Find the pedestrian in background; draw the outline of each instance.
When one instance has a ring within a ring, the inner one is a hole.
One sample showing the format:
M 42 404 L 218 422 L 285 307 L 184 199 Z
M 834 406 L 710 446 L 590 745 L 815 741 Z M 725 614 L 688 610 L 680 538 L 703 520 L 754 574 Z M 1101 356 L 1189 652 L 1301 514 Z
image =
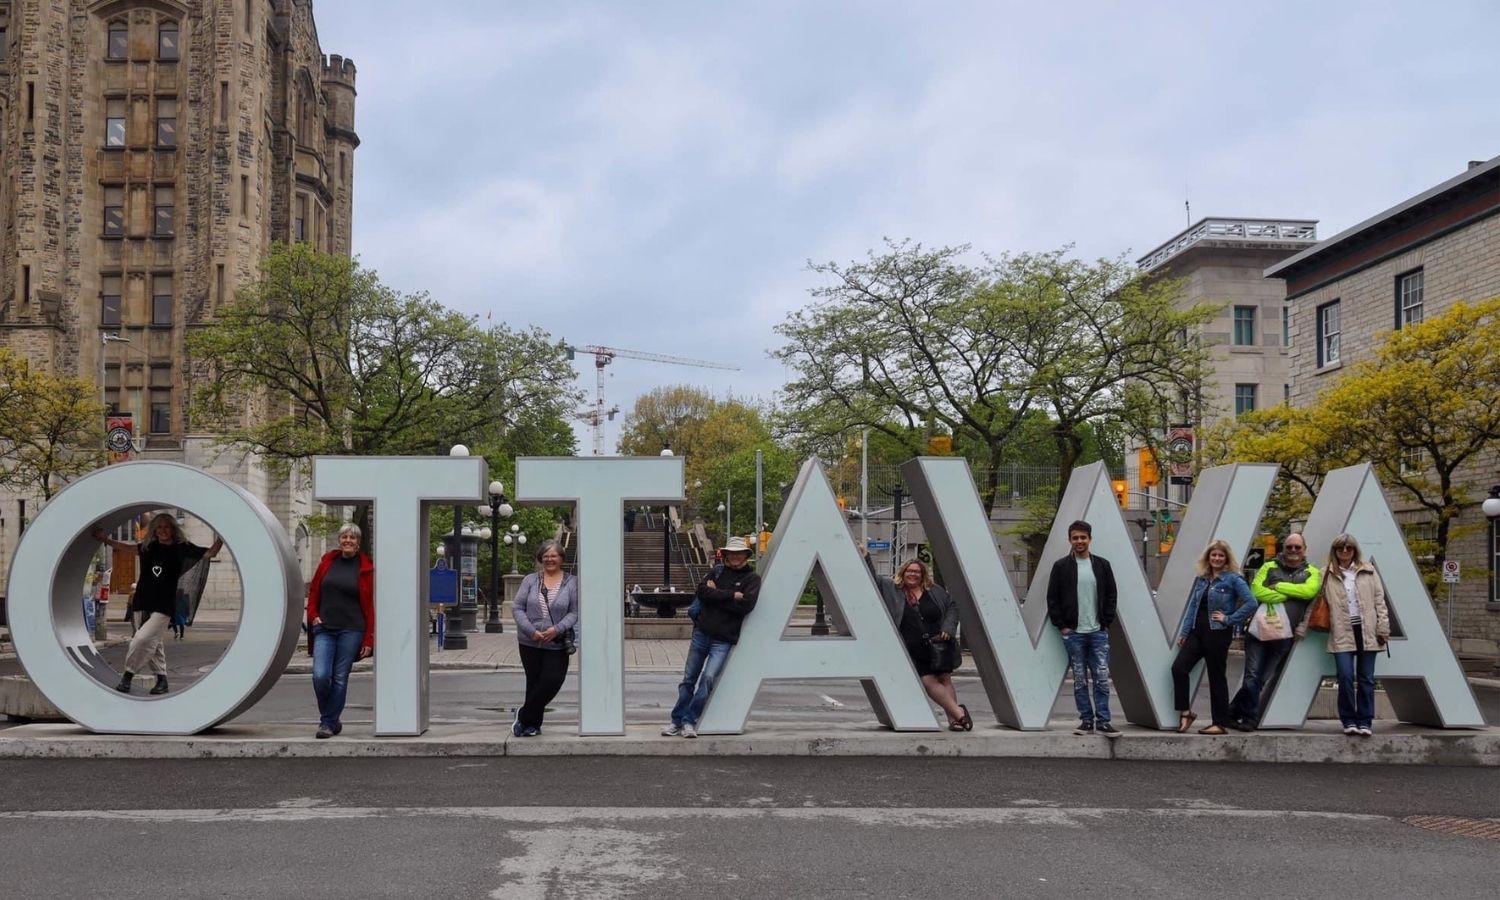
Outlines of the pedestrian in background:
M 372 655 L 375 635 L 374 565 L 368 554 L 362 552 L 362 531 L 356 524 L 348 523 L 340 528 L 337 538 L 338 547 L 325 554 L 320 561 L 309 587 L 306 616 L 310 652 L 313 657 L 312 682 L 318 705 L 320 722 L 315 738 L 330 739 L 342 731 L 341 716 L 345 706 L 350 672 L 355 661 Z
M 148 669 L 155 675 L 155 683 L 148 693 L 155 695 L 167 694 L 166 659 L 163 638 L 175 615 L 178 581 L 183 571 L 198 560 L 214 558 L 222 547 L 222 540 L 216 535 L 212 545 L 206 549 L 185 540 L 176 519 L 168 513 L 160 513 L 153 517 L 147 529 L 147 539 L 139 545 L 108 537 L 101 527 L 93 529 L 91 537 L 119 550 L 137 550 L 139 566 L 138 578 L 131 599 L 131 608 L 146 617 L 132 638 L 127 652 L 124 671 L 115 690 L 130 693 L 134 675 Z
M 918 558 L 904 563 L 891 580 L 876 578 L 890 615 L 923 686 L 929 697 L 943 709 L 950 731 L 972 731 L 973 723 L 966 706 L 958 701 L 951 674 L 961 662 L 961 654 L 955 641 L 959 622 L 957 605 L 942 587 L 934 583 L 927 565 Z M 866 553 L 866 560 L 873 573 L 873 566 Z
M 1117 589 L 1111 566 L 1107 560 L 1090 552 L 1092 529 L 1090 523 L 1078 519 L 1068 526 L 1068 537 L 1071 553 L 1053 563 L 1047 589 L 1048 616 L 1061 633 L 1071 669 L 1075 702 L 1080 719 L 1075 735 L 1101 734 L 1109 738 L 1119 738 L 1120 732 L 1112 726 L 1109 706 L 1110 684 L 1110 650 L 1108 629 L 1116 617 Z
M 562 570 L 563 556 L 557 540 L 545 540 L 538 546 L 535 556 L 537 569 L 522 580 L 513 602 L 513 616 L 526 683 L 524 703 L 516 711 L 511 728 L 515 737 L 528 737 L 540 735 L 546 707 L 559 693 L 567 675 L 570 655 L 576 650 L 574 629 L 579 620 L 577 579 Z
M 1389 613 L 1383 582 L 1373 565 L 1364 559 L 1357 541 L 1352 535 L 1345 533 L 1337 536 L 1332 543 L 1322 583 L 1321 593 L 1329 612 L 1328 650 L 1334 657 L 1338 684 L 1337 707 L 1344 734 L 1368 737 L 1373 735 L 1375 666 L 1378 651 L 1387 649 L 1391 632 Z M 1305 620 L 1297 628 L 1296 638 L 1306 637 L 1308 625 Z
M 1191 708 L 1188 676 L 1200 659 L 1204 662 L 1210 689 L 1212 724 L 1198 732 L 1207 735 L 1225 735 L 1230 721 L 1226 671 L 1227 659 L 1235 628 L 1244 624 L 1255 612 L 1257 603 L 1238 567 L 1231 547 L 1222 539 L 1209 544 L 1198 562 L 1198 569 L 1178 632 L 1177 642 L 1178 652 L 1171 668 L 1177 709 L 1180 716 L 1178 734 L 1187 732 L 1196 718 Z

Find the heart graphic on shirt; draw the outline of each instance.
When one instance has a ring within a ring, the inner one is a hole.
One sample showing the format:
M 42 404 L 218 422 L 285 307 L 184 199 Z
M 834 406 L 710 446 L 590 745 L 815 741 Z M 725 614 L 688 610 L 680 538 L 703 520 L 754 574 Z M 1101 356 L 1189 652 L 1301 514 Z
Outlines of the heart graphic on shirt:
M 151 571 L 154 576 L 159 578 L 163 571 L 161 566 L 153 566 Z

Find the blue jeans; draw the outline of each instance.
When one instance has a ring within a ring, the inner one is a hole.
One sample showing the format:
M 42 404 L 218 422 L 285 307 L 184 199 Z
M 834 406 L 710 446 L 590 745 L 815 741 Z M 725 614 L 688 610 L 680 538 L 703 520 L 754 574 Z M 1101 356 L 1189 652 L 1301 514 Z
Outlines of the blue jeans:
M 1342 727 L 1372 727 L 1374 714 L 1375 666 L 1377 651 L 1351 651 L 1333 653 L 1338 681 L 1337 708 Z
M 677 701 L 671 712 L 671 723 L 680 726 L 686 724 L 697 725 L 707 701 L 726 663 L 730 651 L 734 645 L 729 642 L 713 638 L 696 628 L 693 631 L 685 666 L 683 679 L 679 685 Z
M 1109 706 L 1110 682 L 1110 650 L 1107 630 L 1101 629 L 1095 632 L 1083 634 L 1073 631 L 1063 636 L 1073 679 L 1074 698 L 1081 721 L 1096 724 L 1109 723 L 1111 718 Z
M 321 727 L 332 729 L 338 724 L 345 706 L 349 676 L 363 640 L 364 631 L 349 629 L 330 629 L 318 624 L 312 628 L 313 648 L 313 685 L 319 708 Z
M 1229 713 L 1231 720 L 1238 719 L 1250 725 L 1258 725 L 1262 712 L 1262 699 L 1264 690 L 1274 682 L 1282 664 L 1293 648 L 1294 640 L 1261 641 L 1247 633 L 1245 637 L 1245 653 L 1244 674 L 1241 686 L 1231 701 Z

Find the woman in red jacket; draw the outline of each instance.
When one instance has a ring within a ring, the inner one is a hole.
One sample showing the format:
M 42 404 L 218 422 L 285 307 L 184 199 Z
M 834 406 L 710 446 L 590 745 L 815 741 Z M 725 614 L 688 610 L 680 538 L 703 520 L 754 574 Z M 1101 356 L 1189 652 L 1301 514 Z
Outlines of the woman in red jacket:
M 310 650 L 313 656 L 313 685 L 319 708 L 320 724 L 315 736 L 319 739 L 330 738 L 342 731 L 341 715 L 346 701 L 349 675 L 355 660 L 372 656 L 375 630 L 373 591 L 374 566 L 370 557 L 361 551 L 362 532 L 351 522 L 338 531 L 338 547 L 323 556 L 310 584 L 307 605 L 307 622 Z

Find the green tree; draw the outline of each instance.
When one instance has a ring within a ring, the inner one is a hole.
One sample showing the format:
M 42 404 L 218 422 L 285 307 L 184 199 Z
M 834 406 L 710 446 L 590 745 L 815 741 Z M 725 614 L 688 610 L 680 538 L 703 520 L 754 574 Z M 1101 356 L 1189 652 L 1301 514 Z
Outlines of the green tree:
M 10 488 L 38 494 L 46 502 L 68 482 L 103 464 L 103 406 L 97 395 L 97 386 L 86 380 L 32 370 L 23 358 L 0 348 L 0 483 Z
M 719 402 L 710 393 L 694 386 L 678 384 L 658 387 L 638 397 L 623 421 L 618 446 L 620 454 L 630 456 L 655 456 L 669 446 L 676 455 L 691 459 L 698 451 L 696 444 L 703 423 Z

